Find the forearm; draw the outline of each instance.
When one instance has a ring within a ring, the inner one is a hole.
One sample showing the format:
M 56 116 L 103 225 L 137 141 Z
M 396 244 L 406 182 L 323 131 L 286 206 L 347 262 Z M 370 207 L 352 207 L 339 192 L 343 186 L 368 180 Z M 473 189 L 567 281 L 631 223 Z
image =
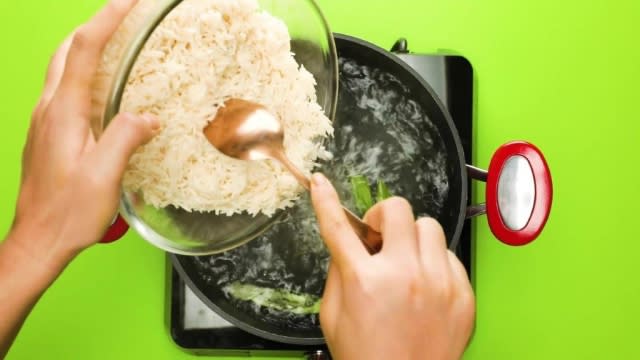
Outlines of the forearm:
M 40 297 L 63 270 L 67 263 L 66 259 L 49 257 L 45 259 L 27 250 L 22 244 L 33 239 L 28 238 L 32 236 L 24 232 L 14 231 L 0 246 L 0 359 L 4 358 L 24 321 Z

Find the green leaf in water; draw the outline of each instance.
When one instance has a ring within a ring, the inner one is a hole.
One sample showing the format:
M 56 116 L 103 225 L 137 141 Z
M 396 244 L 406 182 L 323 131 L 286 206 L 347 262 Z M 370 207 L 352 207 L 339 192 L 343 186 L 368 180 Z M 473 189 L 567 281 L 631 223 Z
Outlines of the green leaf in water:
M 365 213 L 372 207 L 374 203 L 370 187 L 368 180 L 364 176 L 360 175 L 350 176 L 350 181 L 354 198 L 355 200 L 355 205 L 358 211 L 361 215 Z
M 377 193 L 376 198 L 378 203 L 379 202 L 391 197 L 392 195 L 389 190 L 386 184 L 382 180 L 378 179 L 377 184 Z
M 261 287 L 249 284 L 245 284 L 238 282 L 234 282 L 224 287 L 224 291 L 238 300 L 245 301 L 250 301 L 259 306 L 300 315 L 315 314 L 319 314 L 321 298 L 308 294 L 298 294 L 285 290 Z

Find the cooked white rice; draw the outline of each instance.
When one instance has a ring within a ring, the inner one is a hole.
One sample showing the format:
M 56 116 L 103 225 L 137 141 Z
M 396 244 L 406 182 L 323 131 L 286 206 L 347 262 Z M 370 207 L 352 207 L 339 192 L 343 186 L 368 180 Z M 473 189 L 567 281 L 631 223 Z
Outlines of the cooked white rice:
M 271 214 L 292 204 L 303 189 L 281 164 L 270 161 L 241 161 L 228 158 L 217 151 L 205 138 L 202 131 L 227 98 L 241 98 L 262 104 L 280 118 L 285 130 L 285 152 L 292 162 L 308 174 L 326 152 L 319 140 L 333 133 L 332 125 L 316 101 L 314 77 L 295 61 L 291 52 L 289 31 L 283 22 L 260 9 L 256 0 L 186 0 L 171 12 L 150 38 L 135 65 L 124 94 L 121 110 L 139 114 L 152 113 L 161 120 L 164 129 L 150 143 L 140 148 L 132 158 L 124 177 L 124 190 L 141 192 L 145 202 L 159 208 L 171 205 L 190 211 L 212 211 L 228 215 L 240 212 Z M 142 0 L 113 38 L 107 48 L 96 78 L 95 91 L 97 95 L 108 86 L 107 80 L 113 72 L 125 38 L 134 28 L 135 18 L 143 15 L 154 4 L 155 0 Z

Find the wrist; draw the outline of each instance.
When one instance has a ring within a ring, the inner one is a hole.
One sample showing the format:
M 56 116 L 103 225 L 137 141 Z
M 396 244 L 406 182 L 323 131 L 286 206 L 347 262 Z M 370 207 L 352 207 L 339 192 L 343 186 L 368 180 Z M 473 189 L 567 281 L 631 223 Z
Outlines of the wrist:
M 54 239 L 50 239 L 53 235 L 43 231 L 39 231 L 37 227 L 20 225 L 13 228 L 7 237 L 4 243 L 0 245 L 4 256 L 10 256 L 14 265 L 29 274 L 41 278 L 42 280 L 52 282 L 64 269 L 76 255 L 68 250 L 60 249 L 55 245 L 60 244 Z

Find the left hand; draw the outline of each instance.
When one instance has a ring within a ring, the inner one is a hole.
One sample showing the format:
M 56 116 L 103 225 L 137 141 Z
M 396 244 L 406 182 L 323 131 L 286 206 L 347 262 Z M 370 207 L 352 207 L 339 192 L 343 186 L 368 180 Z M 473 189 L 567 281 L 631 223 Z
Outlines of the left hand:
M 23 155 L 23 170 L 15 217 L 9 241 L 42 266 L 59 266 L 61 262 L 69 261 L 82 250 L 99 241 L 116 215 L 120 192 L 121 179 L 130 157 L 138 147 L 151 139 L 158 130 L 159 122 L 152 117 L 121 114 L 114 118 L 100 139 L 96 141 L 90 128 L 90 101 L 91 84 L 104 48 L 122 21 L 137 1 L 133 0 L 111 0 L 95 17 L 75 31 L 58 50 L 50 63 L 42 96 L 32 115 L 31 124 Z

